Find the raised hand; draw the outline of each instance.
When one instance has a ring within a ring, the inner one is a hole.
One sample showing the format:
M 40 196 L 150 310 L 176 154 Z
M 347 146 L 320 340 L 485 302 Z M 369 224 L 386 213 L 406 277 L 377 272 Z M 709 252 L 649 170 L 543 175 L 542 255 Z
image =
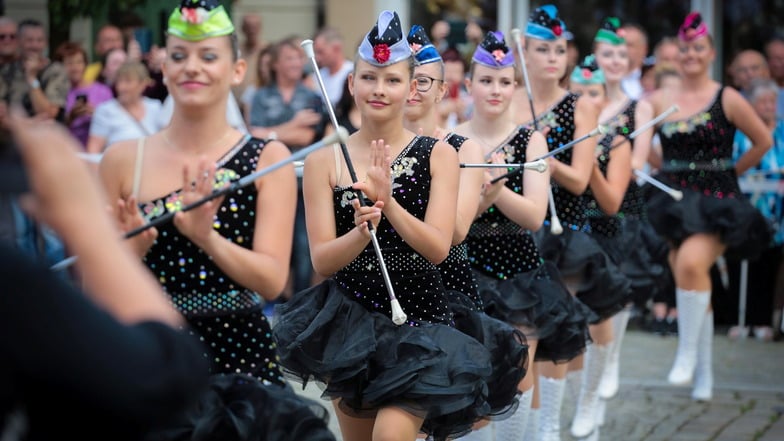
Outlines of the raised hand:
M 392 186 L 391 167 L 391 147 L 382 139 L 371 142 L 370 161 L 365 181 L 354 183 L 352 187 L 363 192 L 371 201 L 387 204 L 391 198 Z
M 174 224 L 179 231 L 199 246 L 205 243 L 211 234 L 215 231 L 213 227 L 214 219 L 224 197 L 219 197 L 186 212 L 179 212 L 174 217 Z M 187 164 L 183 170 L 183 184 L 180 195 L 183 207 L 204 198 L 213 192 L 216 168 L 214 164 L 209 163 L 205 158 L 201 158 L 194 172 Z
M 365 206 L 360 203 L 359 199 L 354 199 L 350 202 L 355 211 L 354 216 L 354 224 L 365 234 L 369 234 L 367 221 L 371 221 L 375 230 L 379 224 L 384 203 L 379 201 L 375 202 L 372 206 Z
M 507 169 L 501 168 L 488 168 L 485 172 L 485 181 L 481 196 L 484 202 L 491 204 L 497 199 L 506 182 L 509 179 L 502 179 L 497 182 L 492 183 L 493 180 L 507 172 Z M 490 163 L 495 164 L 505 164 L 504 155 L 502 152 L 494 152 L 490 159 Z
M 121 232 L 126 233 L 135 229 L 143 226 L 147 223 L 138 207 L 138 203 L 135 197 L 130 196 L 126 199 L 119 199 L 114 210 L 114 216 Z M 158 235 L 157 229 L 153 228 L 149 228 L 140 233 L 127 241 L 129 245 L 136 255 L 141 257 L 145 255 L 153 244 Z

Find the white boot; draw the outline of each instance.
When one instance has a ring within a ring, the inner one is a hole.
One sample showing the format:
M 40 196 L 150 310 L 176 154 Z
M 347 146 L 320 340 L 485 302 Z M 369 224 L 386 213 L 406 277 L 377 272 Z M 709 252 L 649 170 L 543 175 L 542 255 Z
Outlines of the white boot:
M 580 370 L 570 371 L 567 372 L 566 381 L 566 390 L 565 394 L 567 399 L 575 401 L 579 398 L 579 395 L 583 379 L 583 369 Z
M 600 427 L 604 426 L 605 422 L 606 410 L 607 401 L 603 399 L 600 398 L 597 410 L 597 426 Z
M 678 310 L 678 348 L 674 363 L 667 379 L 671 384 L 678 385 L 688 384 L 692 380 L 696 364 L 698 340 L 710 300 L 710 291 L 693 291 L 676 288 L 676 302 Z
M 712 359 L 712 349 L 714 332 L 713 313 L 712 311 L 706 314 L 700 333 L 697 351 L 697 358 L 692 395 L 693 399 L 699 401 L 708 401 L 712 399 L 713 378 Z
M 566 381 L 565 379 L 557 379 L 540 376 L 539 379 L 541 408 L 540 409 L 539 432 L 538 441 L 560 441 L 560 416 Z
M 505 419 L 493 422 L 496 441 L 520 441 L 528 423 L 528 419 L 531 409 L 531 404 L 533 396 L 533 387 L 520 395 L 518 406 L 514 412 Z
M 540 410 L 537 408 L 532 408 L 529 416 L 525 431 L 523 434 L 522 441 L 536 441 L 538 436 L 539 416 Z
M 612 317 L 613 333 L 613 341 L 610 345 L 610 349 L 608 357 L 607 365 L 601 379 L 599 387 L 599 396 L 604 399 L 609 399 L 613 397 L 617 394 L 619 386 L 619 360 L 622 341 L 626 331 L 631 312 L 627 307 Z
M 603 345 L 593 344 L 588 346 L 583 373 L 583 378 L 582 385 L 576 407 L 575 415 L 571 425 L 571 434 L 577 438 L 584 438 L 591 434 L 597 426 L 597 413 L 599 401 L 598 388 L 606 363 L 609 350 L 608 345 Z

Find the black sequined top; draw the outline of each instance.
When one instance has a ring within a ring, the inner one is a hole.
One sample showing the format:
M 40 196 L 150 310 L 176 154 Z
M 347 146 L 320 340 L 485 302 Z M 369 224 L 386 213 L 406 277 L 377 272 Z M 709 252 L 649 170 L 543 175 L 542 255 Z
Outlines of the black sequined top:
M 637 102 L 633 100 L 617 114 L 604 123 L 611 129 L 609 133 L 602 137 L 597 144 L 597 150 L 600 150 L 597 162 L 602 173 L 606 176 L 610 158 L 610 154 L 616 135 L 627 136 L 634 130 L 634 111 Z M 614 237 L 620 230 L 622 214 L 608 216 L 603 212 L 589 187 L 584 194 L 587 209 L 586 214 L 591 232 L 595 234 L 600 234 L 607 237 Z M 630 183 L 621 206 L 628 201 L 630 208 L 636 205 L 638 209 L 642 209 L 642 205 L 635 204 L 634 198 L 641 195 L 634 195 Z M 639 192 L 639 186 L 635 185 L 635 189 Z M 640 200 L 640 204 L 644 202 Z
M 733 141 L 736 129 L 725 116 L 721 101 L 723 87 L 721 87 L 710 105 L 704 110 L 684 119 L 666 122 L 658 129 L 661 139 L 663 155 L 662 174 L 673 184 L 684 189 L 692 190 L 705 196 L 719 199 L 741 197 L 736 175 L 732 161 Z
M 523 228 L 505 216 L 494 204 L 473 222 L 467 238 L 468 253 L 472 268 L 494 278 L 504 280 L 538 268 L 542 263 L 542 259 L 529 231 Z M 533 130 L 520 126 L 509 140 L 501 148 L 504 153 L 506 163 L 526 163 L 526 149 Z M 506 187 L 519 194 L 523 193 L 523 172 L 510 177 L 506 183 Z
M 462 293 L 469 297 L 477 310 L 483 310 L 483 303 L 478 293 L 478 286 L 473 276 L 468 258 L 468 248 L 465 241 L 459 244 L 452 246 L 446 259 L 438 266 L 444 285 L 447 290 L 454 290 Z M 455 148 L 458 152 L 467 138 L 455 133 L 450 133 L 444 140 Z
M 559 102 L 546 112 L 537 117 L 538 128 L 551 127 L 546 137 L 549 152 L 572 141 L 575 133 L 575 123 L 574 119 L 575 105 L 579 96 L 570 92 Z M 587 224 L 585 214 L 586 208 L 585 201 L 582 195 L 576 195 L 559 186 L 556 181 L 552 179 L 551 186 L 557 212 L 562 225 L 573 230 L 583 230 Z M 568 149 L 557 154 L 555 158 L 566 164 L 571 164 L 574 149 Z
M 179 232 L 171 221 L 158 227 L 158 237 L 144 258 L 144 262 L 157 278 L 180 312 L 187 317 L 214 316 L 257 308 L 263 303 L 260 295 L 245 288 L 230 278 L 197 246 Z M 222 203 L 212 225 L 223 237 L 247 249 L 252 248 L 254 233 L 254 224 L 257 192 L 255 186 L 249 185 L 227 196 Z M 255 172 L 265 141 L 246 137 L 217 161 L 216 188 Z M 149 221 L 167 213 L 179 211 L 182 207 L 181 190 L 139 206 L 143 215 Z
M 416 326 L 422 322 L 452 324 L 453 320 L 447 303 L 445 289 L 438 270 L 434 264 L 411 248 L 396 231 L 383 214 L 376 234 L 395 294 L 408 318 L 408 325 Z M 391 165 L 393 178 L 392 193 L 395 200 L 411 214 L 419 219 L 424 220 L 429 200 L 429 191 L 431 182 L 430 161 L 431 151 L 437 140 L 429 137 L 416 137 L 393 161 Z M 354 260 L 335 274 L 334 278 L 350 297 L 371 311 L 377 311 L 391 318 L 389 297 L 372 241 Z M 359 194 L 349 187 L 337 187 L 333 189 L 336 232 L 339 237 L 354 229 L 354 210 L 350 202 Z

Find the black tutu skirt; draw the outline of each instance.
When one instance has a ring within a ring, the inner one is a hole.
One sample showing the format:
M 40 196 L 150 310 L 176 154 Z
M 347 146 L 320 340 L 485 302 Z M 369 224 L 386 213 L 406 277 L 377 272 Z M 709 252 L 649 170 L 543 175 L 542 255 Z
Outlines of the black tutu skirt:
M 669 269 L 667 259 L 667 245 L 658 235 L 648 222 L 635 218 L 625 218 L 621 223 L 619 233 L 612 238 L 597 234 L 592 236 L 607 254 L 612 261 L 629 280 L 631 284 L 631 302 L 642 305 L 652 298 L 656 290 L 666 279 L 666 273 Z
M 346 296 L 333 280 L 329 280 L 296 294 L 291 300 L 277 307 L 279 319 L 273 331 L 285 374 L 304 383 L 313 379 L 324 386 L 323 398 L 338 400 L 342 412 L 355 417 L 374 417 L 378 408 L 397 407 L 424 419 L 423 431 L 437 439 L 460 436 L 470 431 L 474 422 L 490 413 L 488 401 L 488 381 L 492 376 L 491 355 L 481 343 L 452 327 L 440 324 L 422 323 L 418 326 L 395 326 L 389 317 L 366 309 Z
M 329 414 L 323 406 L 296 394 L 290 387 L 273 384 L 265 384 L 244 374 L 218 374 L 211 377 L 209 388 L 204 392 L 196 405 L 179 415 L 168 424 L 149 433 L 142 441 L 209 441 L 213 440 L 236 441 L 334 441 L 335 437 L 328 427 Z
M 539 341 L 535 357 L 536 361 L 566 362 L 583 353 L 590 340 L 587 324 L 597 319 L 594 313 L 584 304 L 570 295 L 563 283 L 557 269 L 551 263 L 545 262 L 534 270 L 518 274 L 506 280 L 499 280 L 488 276 L 478 271 L 474 271 L 485 308 L 486 313 L 492 317 L 525 329 L 529 338 L 535 338 Z M 517 321 L 522 317 L 526 318 L 526 322 Z
M 682 190 L 683 198 L 678 202 L 666 193 L 650 186 L 646 187 L 648 218 L 654 229 L 663 237 L 677 248 L 689 236 L 699 233 L 717 234 L 726 247 L 725 256 L 730 260 L 754 259 L 769 247 L 772 237 L 772 229 L 770 224 L 760 212 L 738 191 L 736 197 L 718 198 L 701 194 L 689 189 L 685 189 L 672 183 L 665 175 L 660 174 L 656 177 L 666 185 Z
M 576 294 L 579 300 L 591 309 L 597 318 L 591 324 L 597 323 L 611 317 L 624 308 L 631 300 L 631 282 L 612 260 L 595 238 L 584 232 L 565 229 L 561 235 L 552 235 L 548 229 L 541 228 L 536 236 L 541 254 L 546 261 L 554 263 L 563 276 L 579 279 Z
M 491 355 L 493 372 L 488 382 L 488 394 L 487 401 L 490 407 L 490 413 L 485 418 L 500 419 L 509 415 L 516 409 L 518 402 L 518 391 L 517 386 L 526 374 L 528 367 L 528 345 L 524 334 L 511 325 L 491 317 L 482 311 L 477 311 L 473 299 L 462 293 L 455 291 L 449 291 L 449 304 L 454 316 L 455 325 L 457 329 L 483 344 Z

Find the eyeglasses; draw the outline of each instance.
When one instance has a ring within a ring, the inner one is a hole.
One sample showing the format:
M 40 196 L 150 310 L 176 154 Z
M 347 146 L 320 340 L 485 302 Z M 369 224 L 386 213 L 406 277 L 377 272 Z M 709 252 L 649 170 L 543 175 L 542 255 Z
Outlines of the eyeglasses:
M 0 40 L 12 40 L 16 39 L 16 34 L 12 33 L 8 33 L 10 34 L 0 34 Z
M 417 91 L 422 92 L 426 92 L 430 90 L 435 82 L 438 81 L 444 82 L 444 80 L 422 75 L 414 78 L 416 83 L 416 87 Z

